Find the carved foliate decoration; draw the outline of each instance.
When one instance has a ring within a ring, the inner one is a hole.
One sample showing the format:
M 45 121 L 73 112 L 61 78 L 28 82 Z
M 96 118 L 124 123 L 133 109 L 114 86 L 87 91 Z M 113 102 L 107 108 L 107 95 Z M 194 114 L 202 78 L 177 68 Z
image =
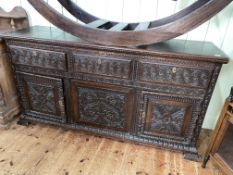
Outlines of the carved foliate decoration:
M 150 105 L 152 105 L 151 118 L 151 119 L 149 127 L 150 130 L 168 134 L 173 134 L 180 135 L 182 131 L 182 127 L 183 127 L 186 110 L 186 107 L 177 106 L 165 104 L 154 103 Z
M 81 121 L 93 123 L 102 125 L 115 128 L 122 129 L 124 128 L 126 111 L 125 110 L 126 97 L 125 94 L 117 92 L 113 92 L 105 90 L 100 90 L 81 87 L 77 88 L 79 94 L 78 99 L 79 97 L 79 101 L 80 119 Z
M 222 65 L 220 64 L 216 64 L 215 67 L 213 74 L 213 76 L 210 82 L 210 84 L 207 91 L 206 96 L 203 101 L 203 103 L 201 109 L 201 113 L 197 124 L 196 125 L 195 132 L 195 136 L 192 138 L 193 142 L 197 142 L 197 140 L 199 136 L 204 119 L 209 103 L 212 96 L 215 85 L 216 85 L 217 79 L 219 75 Z
M 208 70 L 193 68 L 189 68 L 174 66 L 146 63 L 140 63 L 139 66 L 139 73 L 138 75 L 140 80 L 153 82 L 170 83 L 186 85 L 188 85 L 196 87 L 207 87 L 212 73 Z
M 198 117 L 200 114 L 200 107 L 203 101 L 199 100 L 172 96 L 170 95 L 143 92 L 137 94 L 142 99 L 138 105 L 138 119 L 137 130 L 139 135 L 143 137 L 152 137 L 155 139 L 173 142 L 179 141 L 184 142 L 187 144 L 191 144 Z
M 28 83 L 29 94 L 30 102 L 32 110 L 39 111 L 39 112 L 56 114 L 56 106 L 55 102 L 54 89 L 53 87 L 38 85 L 39 84 Z
M 11 51 L 12 61 L 14 64 L 25 65 L 50 69 L 63 70 L 63 71 L 66 70 L 66 63 L 65 54 L 63 53 L 58 52 L 41 50 L 37 49 L 33 49 L 16 46 L 11 46 L 10 49 Z
M 13 70 L 17 79 L 17 85 L 20 96 L 20 102 L 22 106 L 22 115 L 27 119 L 55 124 L 61 126 L 69 127 L 110 137 L 115 137 L 171 149 L 183 151 L 187 155 L 196 156 L 197 152 L 195 146 L 204 116 L 219 73 L 222 58 L 216 58 L 211 56 L 206 58 L 196 55 L 192 55 L 173 53 L 165 53 L 158 51 L 150 51 L 146 49 L 116 48 L 100 46 L 78 43 L 74 44 L 61 41 L 51 42 L 39 40 L 29 40 L 12 38 L 6 40 L 11 52 L 16 49 L 21 58 L 15 58 L 19 55 L 12 55 Z M 41 57 L 48 59 L 54 58 L 63 60 L 64 55 L 64 66 L 53 64 L 48 66 L 43 63 L 43 58 L 38 64 L 34 62 Z M 34 51 L 39 52 L 37 56 L 32 57 Z M 42 101 L 46 108 L 40 105 L 38 101 Z M 23 61 L 25 56 L 32 60 Z M 54 101 L 48 105 L 46 101 Z M 63 55 L 60 58 L 56 53 Z M 54 94 L 50 94 L 53 90 Z
M 130 78 L 131 70 L 131 61 L 126 59 L 120 59 L 114 58 L 110 59 L 102 57 L 96 56 L 87 55 L 83 54 L 72 54 L 74 67 L 74 71 L 77 72 L 89 73 L 93 74 L 111 76 L 125 79 L 129 79 Z
M 62 85 L 62 81 L 59 79 L 54 78 L 50 77 L 37 76 L 32 74 L 22 73 L 24 74 L 18 74 L 16 78 L 17 78 L 17 86 L 20 93 L 21 103 L 24 113 L 33 116 L 37 118 L 43 118 L 47 120 L 61 121 L 65 121 L 66 119 L 65 109 L 64 102 L 64 97 Z

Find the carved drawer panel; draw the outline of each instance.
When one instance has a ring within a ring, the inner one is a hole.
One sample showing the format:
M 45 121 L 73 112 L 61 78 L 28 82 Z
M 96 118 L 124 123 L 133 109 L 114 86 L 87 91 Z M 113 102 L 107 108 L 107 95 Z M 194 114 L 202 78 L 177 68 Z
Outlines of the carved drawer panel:
M 160 94 L 160 95 L 152 93 L 146 92 L 141 93 L 141 105 L 140 112 L 138 119 L 138 134 L 142 136 L 158 137 L 162 137 L 169 138 L 182 141 L 189 139 L 191 141 L 193 134 L 195 123 L 197 119 L 200 112 L 199 109 L 201 102 L 200 100 L 194 101 L 196 100 L 186 98 L 184 99 L 182 98 L 169 96 Z
M 198 67 L 188 67 L 191 65 L 187 65 L 186 67 L 180 65 L 174 64 L 148 63 L 150 62 L 139 62 L 138 66 L 138 70 L 137 79 L 141 81 L 154 82 L 164 83 L 175 84 L 185 85 L 189 86 L 206 88 L 208 86 L 212 73 L 212 69 L 207 69 L 202 68 Z M 214 65 L 210 64 L 210 68 Z
M 50 69 L 58 70 L 62 71 L 66 71 L 67 70 L 65 54 L 61 52 L 59 52 L 44 50 L 30 48 L 26 48 L 18 46 L 12 46 L 8 47 L 10 48 L 12 59 L 13 64 L 20 65 L 36 67 Z
M 96 127 L 105 128 L 116 130 L 126 131 L 130 129 L 132 112 L 133 108 L 133 93 L 132 89 L 123 87 L 116 86 L 105 84 L 92 83 L 77 81 L 72 81 L 72 90 L 71 92 L 72 96 L 73 110 L 72 108 L 74 122 L 81 124 L 88 125 Z
M 131 71 L 132 64 L 131 60 L 112 57 L 105 57 L 97 54 L 95 55 L 80 53 L 72 53 L 74 72 L 88 73 L 92 74 L 108 76 L 125 79 L 130 79 L 131 77 L 132 69 Z
M 66 118 L 64 100 L 62 79 L 58 79 L 49 77 L 37 76 L 32 74 L 28 74 L 24 73 L 26 74 L 17 74 L 17 84 L 20 94 L 22 105 L 24 109 L 25 114 L 29 115 L 36 118 L 40 118 L 48 120 L 57 121 L 61 121 L 65 122 Z

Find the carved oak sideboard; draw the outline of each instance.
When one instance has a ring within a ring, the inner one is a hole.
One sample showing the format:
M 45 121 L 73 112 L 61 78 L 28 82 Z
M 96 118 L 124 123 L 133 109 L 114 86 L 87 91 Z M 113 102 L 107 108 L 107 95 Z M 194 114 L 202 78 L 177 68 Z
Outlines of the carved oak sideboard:
M 7 34 L 4 37 L 7 44 L 14 72 L 23 113 L 22 121 L 38 121 L 76 129 L 96 134 L 174 150 L 183 152 L 186 159 L 198 160 L 196 144 L 205 114 L 222 65 L 228 62 L 227 57 L 211 43 L 192 41 L 173 40 L 158 44 L 131 48 L 103 46 L 88 43 L 57 29 L 42 27 L 34 27 L 29 29 Z

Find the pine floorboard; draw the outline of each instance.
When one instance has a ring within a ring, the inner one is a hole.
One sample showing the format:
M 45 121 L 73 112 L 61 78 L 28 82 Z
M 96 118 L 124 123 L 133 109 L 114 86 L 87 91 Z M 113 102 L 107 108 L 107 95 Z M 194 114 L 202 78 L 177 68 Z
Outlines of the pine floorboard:
M 180 153 L 144 146 L 91 135 L 78 131 L 70 130 L 54 126 L 42 124 L 34 124 L 27 126 L 20 126 L 13 122 L 9 129 L 0 129 L 0 175 L 222 175 L 220 171 L 209 161 L 205 169 L 201 169 L 201 162 L 196 162 L 184 160 L 182 154 Z M 199 151 L 202 155 L 206 149 L 210 137 L 208 132 L 202 131 L 199 141 Z

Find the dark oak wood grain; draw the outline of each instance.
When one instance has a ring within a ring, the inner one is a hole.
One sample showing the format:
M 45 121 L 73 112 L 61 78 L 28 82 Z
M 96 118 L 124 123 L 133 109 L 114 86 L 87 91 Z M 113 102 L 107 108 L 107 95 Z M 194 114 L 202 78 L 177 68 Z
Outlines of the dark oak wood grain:
M 209 19 L 220 11 L 230 3 L 233 1 L 231 0 L 216 0 L 196 1 L 188 7 L 175 14 L 163 19 L 152 21 L 149 26 L 148 30 L 134 30 L 138 23 L 129 24 L 119 23 L 109 21 L 111 28 L 91 28 L 85 25 L 82 25 L 71 20 L 65 17 L 59 13 L 45 2 L 42 0 L 28 0 L 35 9 L 48 20 L 56 26 L 67 32 L 79 37 L 85 40 L 100 44 L 109 45 L 125 46 L 136 45 L 140 45 L 156 43 L 170 39 L 181 35 L 193 29 Z M 90 23 L 97 20 L 99 19 L 95 17 L 86 12 L 76 5 L 70 0 L 59 0 L 60 3 L 72 14 L 85 23 Z
M 23 30 L 8 34 L 3 36 L 7 44 L 17 82 L 17 86 L 23 111 L 23 120 L 38 121 L 81 130 L 99 135 L 121 139 L 183 152 L 186 159 L 198 160 L 196 145 L 204 117 L 218 76 L 222 65 L 228 62 L 227 56 L 210 43 L 191 41 L 173 40 L 168 42 L 140 47 L 129 48 L 104 46 L 88 43 L 57 29 L 42 27 L 34 27 L 27 30 Z

